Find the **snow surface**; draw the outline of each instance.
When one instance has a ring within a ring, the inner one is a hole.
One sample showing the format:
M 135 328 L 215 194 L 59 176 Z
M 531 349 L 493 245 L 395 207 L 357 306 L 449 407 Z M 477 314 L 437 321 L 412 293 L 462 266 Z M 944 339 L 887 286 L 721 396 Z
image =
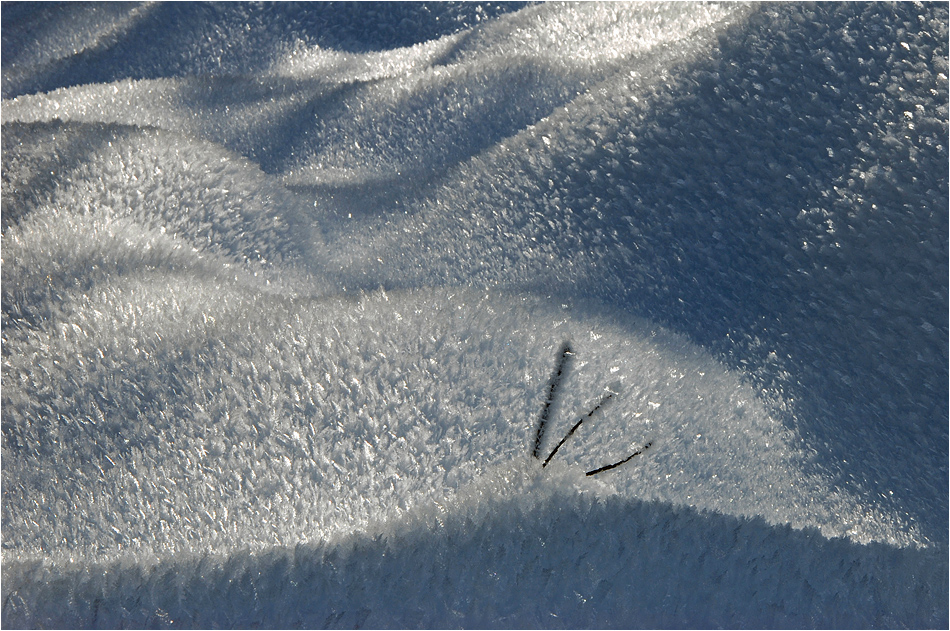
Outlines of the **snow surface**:
M 948 623 L 948 13 L 946 4 L 308 4 L 7 4 L 2 5 L 3 626 L 400 627 L 947 627 Z M 572 345 L 541 449 L 542 456 L 609 391 L 617 393 L 581 426 L 545 469 L 530 453 L 560 347 Z M 584 472 L 621 459 L 648 443 L 650 448 L 623 466 L 591 478 Z

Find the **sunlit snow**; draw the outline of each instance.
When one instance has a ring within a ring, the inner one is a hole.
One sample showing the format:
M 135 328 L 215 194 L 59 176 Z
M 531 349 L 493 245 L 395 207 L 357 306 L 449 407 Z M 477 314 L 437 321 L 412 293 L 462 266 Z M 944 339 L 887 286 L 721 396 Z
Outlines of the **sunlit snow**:
M 384 627 L 947 627 L 948 14 L 946 5 L 615 3 L 473 4 L 4 4 L 2 30 L 3 626 Z M 563 343 L 570 344 L 538 453 L 531 456 L 541 413 Z M 541 462 L 579 419 L 585 419 L 544 468 Z M 639 452 L 631 461 L 594 477 L 583 474 Z

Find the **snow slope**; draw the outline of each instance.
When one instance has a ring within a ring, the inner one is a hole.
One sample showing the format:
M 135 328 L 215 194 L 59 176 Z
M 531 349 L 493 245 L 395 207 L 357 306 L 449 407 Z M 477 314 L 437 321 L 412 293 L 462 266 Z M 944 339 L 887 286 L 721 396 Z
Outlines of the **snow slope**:
M 948 626 L 947 121 L 947 8 L 945 4 L 559 4 L 11 4 L 2 8 L 3 626 L 609 627 Z M 579 418 L 586 420 L 546 468 L 530 454 L 560 348 L 571 345 L 540 451 L 543 459 Z M 583 473 L 621 459 L 650 443 L 642 455 L 592 478 Z

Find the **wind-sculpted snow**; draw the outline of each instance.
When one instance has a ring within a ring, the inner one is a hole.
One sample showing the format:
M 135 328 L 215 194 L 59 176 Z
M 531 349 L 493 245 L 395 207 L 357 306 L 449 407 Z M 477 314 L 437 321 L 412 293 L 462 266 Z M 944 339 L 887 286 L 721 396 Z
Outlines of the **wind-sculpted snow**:
M 4 5 L 2 106 L 3 626 L 647 627 L 668 626 L 947 626 L 947 11 L 945 5 L 455 4 L 258 5 Z M 563 343 L 570 343 L 538 453 L 532 457 L 538 422 Z M 584 421 L 545 468 L 541 463 L 580 418 Z M 628 463 L 595 476 L 582 475 L 638 452 Z
M 15 585 L 5 607 L 8 621 L 30 620 L 47 627 L 181 627 L 246 626 L 247 620 L 260 620 L 272 628 L 503 627 L 509 628 L 718 627 L 938 626 L 941 612 L 921 603 L 939 602 L 947 568 L 930 551 L 825 538 L 815 532 L 768 526 L 766 522 L 636 500 L 603 501 L 603 492 L 575 470 L 553 466 L 544 470 L 522 458 L 482 475 L 478 484 L 451 501 L 418 507 L 400 525 L 370 526 L 365 531 L 334 540 L 230 555 L 190 554 L 135 563 L 123 561 L 60 569 L 29 562 L 4 578 Z M 70 585 L 69 607 L 52 608 L 35 605 L 59 599 Z M 894 575 L 907 579 L 894 585 Z

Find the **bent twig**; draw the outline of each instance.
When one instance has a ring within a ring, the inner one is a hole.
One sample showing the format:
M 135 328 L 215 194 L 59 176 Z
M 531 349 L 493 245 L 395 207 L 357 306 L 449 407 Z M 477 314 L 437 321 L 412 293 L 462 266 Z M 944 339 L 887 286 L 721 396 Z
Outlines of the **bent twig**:
M 587 476 L 593 476 L 617 467 L 627 462 L 646 451 L 652 444 L 652 441 L 647 443 L 637 451 L 621 461 L 595 469 L 586 473 Z

